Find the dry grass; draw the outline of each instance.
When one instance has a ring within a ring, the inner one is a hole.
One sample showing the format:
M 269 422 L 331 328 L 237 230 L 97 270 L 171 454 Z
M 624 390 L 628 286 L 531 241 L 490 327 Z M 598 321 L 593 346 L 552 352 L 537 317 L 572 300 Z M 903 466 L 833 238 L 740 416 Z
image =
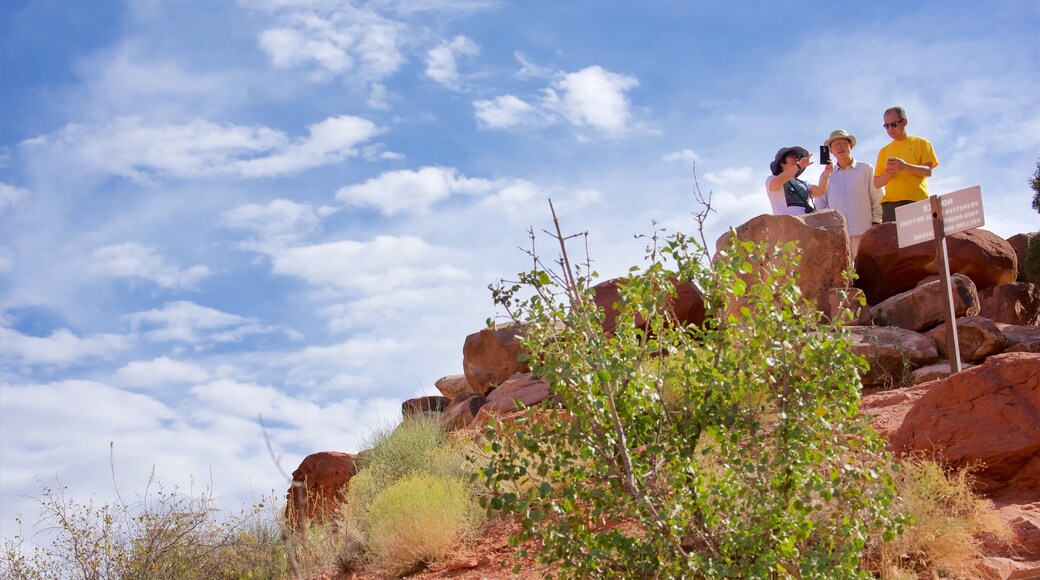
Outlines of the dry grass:
M 918 573 L 927 571 L 937 578 L 969 578 L 977 574 L 976 565 L 983 554 L 980 536 L 986 533 L 1004 542 L 1011 542 L 1014 536 L 1012 530 L 996 516 L 990 501 L 981 498 L 974 493 L 971 468 L 948 470 L 936 461 L 919 457 L 910 457 L 900 462 L 901 470 L 896 477 L 899 499 L 893 508 L 911 516 L 914 521 L 901 536 L 888 543 L 877 542 L 874 546 L 873 567 L 886 579 L 916 578 Z

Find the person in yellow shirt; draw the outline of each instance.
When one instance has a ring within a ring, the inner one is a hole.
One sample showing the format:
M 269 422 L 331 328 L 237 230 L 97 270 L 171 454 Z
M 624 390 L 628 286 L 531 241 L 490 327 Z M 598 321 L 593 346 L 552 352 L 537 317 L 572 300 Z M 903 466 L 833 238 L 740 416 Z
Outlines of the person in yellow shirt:
M 891 107 L 884 112 L 884 127 L 893 141 L 880 150 L 875 167 L 873 181 L 876 188 L 885 188 L 885 194 L 881 201 L 883 222 L 895 222 L 895 207 L 923 200 L 928 197 L 927 178 L 931 176 L 933 168 L 938 165 L 938 160 L 930 142 L 924 138 L 907 134 L 908 119 L 905 110 L 901 107 Z

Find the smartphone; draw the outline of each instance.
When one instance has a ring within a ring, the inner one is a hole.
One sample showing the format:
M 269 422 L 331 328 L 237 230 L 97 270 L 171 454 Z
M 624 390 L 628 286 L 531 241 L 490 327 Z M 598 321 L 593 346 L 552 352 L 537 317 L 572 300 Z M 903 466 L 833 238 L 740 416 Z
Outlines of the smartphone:
M 826 145 L 821 145 L 819 149 L 820 153 L 820 158 L 819 162 L 821 166 L 826 165 L 830 162 L 830 156 L 829 147 Z

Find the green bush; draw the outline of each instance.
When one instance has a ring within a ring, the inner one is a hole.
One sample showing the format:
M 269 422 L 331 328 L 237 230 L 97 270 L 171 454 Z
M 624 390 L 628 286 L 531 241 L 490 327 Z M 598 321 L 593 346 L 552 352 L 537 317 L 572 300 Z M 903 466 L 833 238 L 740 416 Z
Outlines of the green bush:
M 419 569 L 444 557 L 459 541 L 476 520 L 477 505 L 461 480 L 416 473 L 377 493 L 370 504 L 367 530 L 368 548 L 377 567 L 395 576 Z
M 1023 266 L 1025 273 L 1025 277 L 1027 281 L 1040 286 L 1040 233 L 1036 233 L 1032 238 L 1028 244 Z
M 892 461 L 858 409 L 862 360 L 851 352 L 848 336 L 839 325 L 823 325 L 819 312 L 800 294 L 797 283 L 798 252 L 792 243 L 776 250 L 736 241 L 717 255 L 714 266 L 705 266 L 700 249 L 682 233 L 662 240 L 654 233 L 645 269 L 633 269 L 621 284 L 616 334 L 602 333 L 604 314 L 593 305 L 591 287 L 596 274 L 579 270 L 554 272 L 540 266 L 520 276 L 519 283 L 494 289 L 495 301 L 529 329 L 524 340 L 532 370 L 548 380 L 561 407 L 547 411 L 550 416 L 487 429 L 489 459 L 482 473 L 491 493 L 488 510 L 518 514 L 524 523 L 518 540 L 539 538 L 541 561 L 557 564 L 563 577 L 870 577 L 859 566 L 869 536 L 875 532 L 889 540 L 901 529 L 902 517 L 888 513 L 893 498 Z M 709 317 L 702 327 L 678 325 L 667 307 L 676 294 L 672 279 L 693 281 L 703 292 Z

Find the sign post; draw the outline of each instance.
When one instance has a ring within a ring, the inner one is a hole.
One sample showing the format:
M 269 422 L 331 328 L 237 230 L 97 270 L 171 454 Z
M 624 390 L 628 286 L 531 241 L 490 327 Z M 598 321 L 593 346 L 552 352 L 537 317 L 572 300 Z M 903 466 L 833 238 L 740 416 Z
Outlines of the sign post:
M 935 239 L 936 264 L 944 301 L 944 315 L 947 328 L 947 342 L 951 368 L 954 373 L 962 370 L 947 252 L 946 235 L 979 227 L 985 224 L 980 186 L 974 186 L 896 208 L 896 215 L 898 246 L 902 248 Z

